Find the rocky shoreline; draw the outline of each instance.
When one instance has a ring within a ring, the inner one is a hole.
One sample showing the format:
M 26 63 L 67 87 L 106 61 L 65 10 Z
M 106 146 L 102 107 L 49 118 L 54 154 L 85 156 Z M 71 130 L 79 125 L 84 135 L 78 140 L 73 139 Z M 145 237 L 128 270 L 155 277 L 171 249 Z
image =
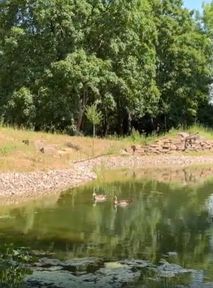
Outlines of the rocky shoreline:
M 131 155 L 133 156 L 103 156 L 96 158 L 73 163 L 72 168 L 61 170 L 55 170 L 35 172 L 27 172 L 20 173 L 14 172 L 0 173 L 0 199 L 2 204 L 15 204 L 55 193 L 84 184 L 97 178 L 95 171 L 95 169 L 99 167 L 107 169 L 113 169 L 126 168 L 130 169 L 147 168 L 166 168 L 177 169 L 177 167 L 181 168 L 193 165 L 209 165 L 213 164 L 213 155 L 209 156 L 200 156 L 180 155 L 175 155 L 142 156 Z
M 137 259 L 129 259 L 118 261 L 106 262 L 102 259 L 92 257 L 88 258 L 79 258 L 62 261 L 58 259 L 42 258 L 36 263 L 33 264 L 30 268 L 32 274 L 25 277 L 26 288 L 40 287 L 61 288 L 77 287 L 94 288 L 102 288 L 143 287 L 156 287 L 161 287 L 161 284 L 166 282 L 168 286 L 162 286 L 165 287 L 189 287 L 187 284 L 190 283 L 190 287 L 203 287 L 201 288 L 213 287 L 211 283 L 204 283 L 202 278 L 203 271 L 197 271 L 193 269 L 188 269 L 184 268 L 179 265 L 162 260 L 157 266 L 148 261 Z M 186 285 L 177 285 L 181 283 Z
M 158 263 L 153 263 L 148 260 L 136 259 L 110 259 L 91 257 L 60 259 L 53 257 L 43 255 L 39 256 L 39 251 L 34 255 L 34 251 L 29 252 L 20 250 L 16 251 L 16 256 L 12 254 L 12 258 L 0 260 L 3 267 L 13 267 L 10 277 L 17 285 L 13 287 L 38 288 L 42 288 L 46 287 L 53 288 L 75 288 L 79 287 L 90 288 L 112 288 L 135 287 L 151 288 L 151 287 L 198 288 L 213 288 L 213 282 L 205 282 L 209 280 L 204 277 L 205 271 L 186 268 L 177 264 L 175 259 L 178 256 L 176 252 L 168 252 Z M 17 262 L 17 256 L 24 256 L 26 253 L 28 261 Z M 1 280 L 2 287 L 9 287 L 7 278 Z

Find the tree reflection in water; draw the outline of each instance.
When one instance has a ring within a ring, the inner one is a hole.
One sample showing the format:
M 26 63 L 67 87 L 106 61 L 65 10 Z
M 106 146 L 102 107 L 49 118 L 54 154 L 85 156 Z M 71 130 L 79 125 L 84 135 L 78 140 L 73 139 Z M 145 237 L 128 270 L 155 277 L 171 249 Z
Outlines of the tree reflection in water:
M 16 246 L 23 246 L 55 252 L 58 257 L 65 258 L 95 256 L 110 259 L 133 258 L 147 259 L 155 263 L 164 258 L 180 264 L 185 267 L 205 270 L 209 276 L 213 275 L 212 255 L 213 245 L 213 228 L 211 218 L 211 203 L 213 187 L 213 181 L 209 180 L 200 184 L 194 183 L 195 176 L 191 177 L 187 170 L 187 177 L 191 184 L 177 182 L 148 180 L 138 176 L 137 171 L 131 178 L 123 170 L 121 179 L 103 182 L 98 181 L 91 185 L 76 189 L 65 193 L 51 205 L 42 206 L 42 202 L 38 204 L 10 210 L 9 214 L 15 217 L 5 222 L 0 222 L 0 230 L 2 234 L 2 241 L 9 243 L 13 240 Z M 132 204 L 125 208 L 114 208 L 113 199 L 114 194 L 121 199 L 132 199 Z M 95 186 L 97 193 L 106 193 L 108 201 L 93 206 L 92 195 Z M 179 174 L 186 175 L 186 170 Z M 174 255 L 168 252 L 177 252 Z M 171 259 L 171 254 L 176 256 Z

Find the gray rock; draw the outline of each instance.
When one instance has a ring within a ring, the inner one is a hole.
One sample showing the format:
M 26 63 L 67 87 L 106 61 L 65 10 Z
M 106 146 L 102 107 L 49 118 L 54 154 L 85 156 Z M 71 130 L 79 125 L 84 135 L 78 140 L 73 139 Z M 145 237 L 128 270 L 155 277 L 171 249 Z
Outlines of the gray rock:
M 84 288 L 120 288 L 129 286 L 133 287 L 138 284 L 141 276 L 147 273 L 150 284 L 155 283 L 161 283 L 161 281 L 166 281 L 174 283 L 177 280 L 176 288 L 213 288 L 213 283 L 204 283 L 203 275 L 203 271 L 201 271 L 190 269 L 186 269 L 176 264 L 171 264 L 163 259 L 159 266 L 154 265 L 147 261 L 134 259 L 115 262 L 108 262 L 104 264 L 103 260 L 91 257 L 92 258 L 83 258 L 61 261 L 57 259 L 41 258 L 32 269 L 33 273 L 25 278 L 25 284 L 30 288 L 43 288 L 47 287 L 52 288 L 75 288 L 79 287 Z M 181 278 L 181 285 L 178 283 Z M 147 287 L 145 286 L 136 286 L 139 287 Z
M 167 253 L 169 257 L 177 257 L 178 255 L 178 253 L 174 251 L 169 252 Z
M 153 266 L 150 262 L 143 260 L 131 259 L 133 260 L 124 260 L 119 262 L 122 264 L 123 264 L 127 265 L 132 268 L 139 269 L 147 268 L 148 267 Z
M 33 270 L 36 271 L 59 271 L 65 269 L 61 266 L 52 266 L 50 267 L 37 267 Z
M 111 263 L 107 263 L 105 267 L 100 269 L 96 274 L 97 276 L 97 282 L 95 286 L 93 287 L 107 287 L 111 288 L 111 287 L 115 288 L 126 287 L 123 285 L 127 285 L 135 283 L 140 279 L 141 274 L 139 271 L 133 272 L 131 268 L 128 265 L 122 264 L 118 262 L 113 262 Z
M 73 272 L 84 271 L 89 272 L 87 273 L 94 272 L 98 269 L 104 265 L 104 264 L 103 260 L 96 258 L 91 257 L 89 258 L 78 258 L 70 260 L 67 260 L 62 263 L 62 265 L 65 269 Z
M 119 288 L 124 287 L 124 285 L 135 283 L 139 280 L 141 274 L 139 271 L 135 272 L 127 265 L 122 264 L 118 262 L 113 262 L 111 263 L 107 263 L 105 266 L 94 273 L 88 273 L 84 275 L 77 276 L 68 271 L 34 271 L 32 275 L 30 275 L 25 278 L 25 282 L 27 286 L 32 288 L 36 287 L 63 288 L 73 288 L 77 287 L 86 288 Z
M 43 270 L 48 271 L 56 269 L 54 270 L 60 270 L 62 269 L 77 273 L 78 272 L 88 272 L 86 273 L 94 272 L 99 268 L 104 266 L 104 264 L 103 260 L 94 257 L 86 258 L 78 258 L 70 260 L 62 261 L 58 260 L 60 259 L 55 259 L 44 257 L 34 264 L 37 267 L 41 267 Z
M 35 266 L 40 267 L 46 267 L 59 266 L 63 266 L 63 262 L 58 259 L 53 259 L 44 257 L 38 260 L 40 261 L 36 263 L 35 262 Z
M 194 272 L 194 270 L 190 269 L 186 269 L 182 267 L 179 265 L 175 264 L 171 264 L 165 261 L 164 262 L 164 263 L 157 267 L 156 271 L 159 277 L 170 278 L 175 277 L 182 274 L 182 275 L 185 274 Z
M 32 288 L 36 287 L 41 288 L 39 287 L 64 288 L 68 288 L 73 287 L 71 288 L 83 287 L 81 288 L 87 287 L 89 288 L 93 286 L 86 286 L 86 282 L 85 284 L 77 277 L 66 271 L 53 271 L 55 272 L 49 271 L 34 271 L 33 274 L 26 277 L 25 280 L 27 287 L 32 287 Z

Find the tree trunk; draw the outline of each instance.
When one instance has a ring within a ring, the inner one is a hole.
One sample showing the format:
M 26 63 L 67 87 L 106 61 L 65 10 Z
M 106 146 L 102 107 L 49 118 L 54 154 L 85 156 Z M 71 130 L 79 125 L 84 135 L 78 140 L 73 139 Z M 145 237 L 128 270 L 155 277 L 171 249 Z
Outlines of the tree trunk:
M 87 92 L 84 88 L 83 95 L 83 96 L 81 100 L 80 101 L 79 114 L 77 124 L 77 130 L 80 131 L 82 124 L 83 117 L 84 113 L 87 100 Z
M 81 106 L 79 113 L 77 124 L 77 127 L 76 127 L 78 131 L 80 131 L 82 123 L 83 116 L 84 112 L 83 108 Z
M 93 138 L 95 138 L 96 134 L 96 127 L 97 126 L 93 125 Z

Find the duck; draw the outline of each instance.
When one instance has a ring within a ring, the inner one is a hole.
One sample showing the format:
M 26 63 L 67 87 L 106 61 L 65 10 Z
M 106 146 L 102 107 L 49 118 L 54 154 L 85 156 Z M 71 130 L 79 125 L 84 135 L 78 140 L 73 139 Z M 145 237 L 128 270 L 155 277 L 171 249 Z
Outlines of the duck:
M 114 204 L 115 206 L 126 207 L 129 205 L 130 201 L 128 200 L 123 200 L 125 199 L 121 200 L 118 200 L 116 195 L 115 197 L 114 195 Z
M 93 192 L 92 197 L 93 195 L 93 200 L 96 202 L 102 202 L 106 201 L 106 197 L 107 199 L 106 195 L 102 194 L 98 194 L 97 196 L 96 192 Z

